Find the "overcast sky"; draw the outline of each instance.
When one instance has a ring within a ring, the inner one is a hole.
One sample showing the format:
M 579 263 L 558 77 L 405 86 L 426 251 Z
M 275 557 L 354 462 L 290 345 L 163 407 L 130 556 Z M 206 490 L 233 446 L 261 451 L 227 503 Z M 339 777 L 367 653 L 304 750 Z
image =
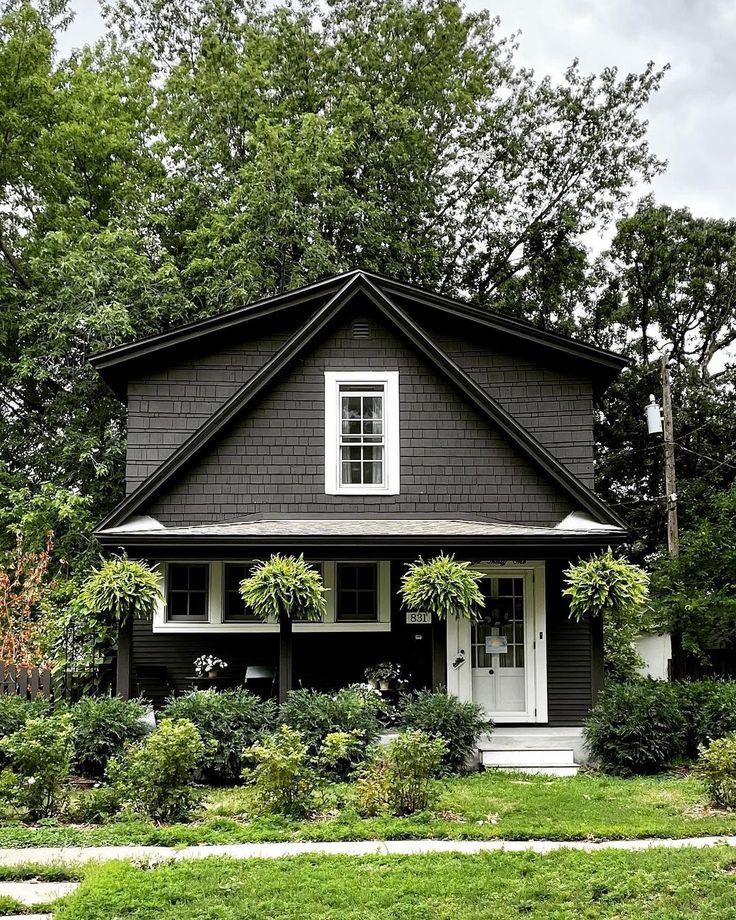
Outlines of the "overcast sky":
M 518 62 L 534 68 L 538 75 L 559 76 L 575 56 L 586 71 L 598 71 L 607 66 L 616 66 L 622 71 L 640 71 L 650 59 L 659 65 L 671 64 L 662 88 L 649 106 L 650 142 L 655 154 L 668 161 L 667 172 L 655 181 L 653 188 L 659 201 L 676 206 L 688 206 L 698 216 L 736 217 L 736 182 L 734 178 L 734 144 L 736 140 L 736 0 L 495 0 L 466 0 L 467 8 L 487 8 L 501 19 L 503 32 L 521 31 Z M 99 38 L 103 27 L 96 0 L 71 0 L 77 17 L 62 41 L 61 52 Z

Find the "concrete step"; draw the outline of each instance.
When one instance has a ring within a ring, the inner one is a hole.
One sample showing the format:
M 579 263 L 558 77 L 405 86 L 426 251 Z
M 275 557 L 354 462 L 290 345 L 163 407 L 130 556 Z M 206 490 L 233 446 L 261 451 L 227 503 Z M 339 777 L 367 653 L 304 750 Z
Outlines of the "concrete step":
M 514 767 L 557 766 L 564 767 L 575 766 L 574 753 L 572 749 L 549 749 L 545 748 L 529 749 L 497 749 L 492 748 L 481 751 L 481 761 L 485 767 Z

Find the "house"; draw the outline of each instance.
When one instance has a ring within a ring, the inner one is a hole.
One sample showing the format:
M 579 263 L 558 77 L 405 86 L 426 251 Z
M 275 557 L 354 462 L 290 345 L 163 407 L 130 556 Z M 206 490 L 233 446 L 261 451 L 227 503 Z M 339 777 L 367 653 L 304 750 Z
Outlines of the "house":
M 165 600 L 151 621 L 137 621 L 121 640 L 119 692 L 135 689 L 136 674 L 165 670 L 177 691 L 190 686 L 195 656 L 210 652 L 228 661 L 231 678 L 241 681 L 248 666 L 276 667 L 279 655 L 278 625 L 256 621 L 239 598 L 238 586 L 254 562 L 276 552 L 302 554 L 322 570 L 328 601 L 324 623 L 295 623 L 291 674 L 280 674 L 281 685 L 332 688 L 362 680 L 365 668 L 385 660 L 400 662 L 415 686 L 444 686 L 459 697 L 479 701 L 498 724 L 567 728 L 581 725 L 602 681 L 602 624 L 571 621 L 562 593 L 564 569 L 570 562 L 625 538 L 624 522 L 593 491 L 593 400 L 626 365 L 620 356 L 371 272 L 354 271 L 98 354 L 91 362 L 128 409 L 127 496 L 96 529 L 102 545 L 159 563 Z M 407 563 L 442 551 L 476 564 L 487 603 L 484 621 L 438 623 L 403 610 L 396 591 Z

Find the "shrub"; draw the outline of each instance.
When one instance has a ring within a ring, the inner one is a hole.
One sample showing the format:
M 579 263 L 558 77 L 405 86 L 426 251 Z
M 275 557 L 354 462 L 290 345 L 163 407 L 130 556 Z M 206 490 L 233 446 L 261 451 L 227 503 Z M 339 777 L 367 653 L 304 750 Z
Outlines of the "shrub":
M 423 732 L 410 730 L 401 734 L 386 747 L 376 749 L 373 757 L 356 785 L 356 799 L 358 810 L 364 814 L 373 815 L 389 812 L 397 817 L 428 809 L 433 799 L 431 780 L 438 775 L 447 746 L 442 738 L 433 738 Z
M 254 694 L 244 689 L 234 689 L 220 692 L 210 690 L 194 691 L 184 696 L 169 699 L 163 711 L 163 716 L 173 719 L 187 718 L 197 729 L 206 747 L 201 762 L 203 776 L 212 782 L 232 782 L 241 778 L 243 750 L 255 744 L 276 722 L 276 704 L 272 701 L 263 701 Z
M 605 689 L 585 724 L 585 735 L 591 754 L 604 770 L 620 773 L 652 773 L 664 768 L 674 760 L 684 755 L 688 728 L 687 714 L 681 707 L 681 693 L 676 685 L 649 680 L 632 684 L 610 685 Z
M 80 795 L 70 808 L 69 817 L 74 821 L 80 823 L 92 823 L 96 824 L 103 823 L 120 811 L 123 805 L 120 787 L 112 785 L 101 785 Z
M 378 738 L 381 731 L 380 717 L 386 712 L 386 706 L 377 692 L 359 687 L 347 687 L 332 695 L 307 689 L 291 691 L 280 711 L 280 721 L 301 732 L 311 755 L 316 757 L 327 735 L 336 732 L 361 732 L 364 749 Z
M 3 771 L 0 793 L 5 799 L 27 810 L 29 819 L 58 815 L 68 800 L 69 786 L 68 780 L 73 752 L 71 723 L 67 714 L 46 718 L 31 718 L 15 732 L 0 741 L 0 747 L 10 763 L 10 769 Z
M 728 808 L 736 808 L 736 731 L 724 737 L 713 741 L 707 747 L 701 746 L 697 772 L 706 787 L 713 804 Z
M 736 730 L 736 681 L 706 680 L 678 684 L 683 712 L 687 714 L 688 727 L 687 744 L 687 753 L 695 757 L 701 745 L 706 745 L 712 740 L 718 739 Z
M 301 818 L 312 810 L 318 780 L 317 775 L 310 762 L 308 749 L 302 733 L 282 724 L 275 732 L 266 736 L 260 744 L 252 746 L 244 754 L 256 763 L 252 769 L 244 771 L 244 776 L 252 781 L 255 787 L 257 807 L 263 812 L 283 814 Z
M 333 732 L 327 735 L 320 749 L 319 758 L 319 763 L 323 771 L 329 778 L 340 781 L 348 779 L 365 756 L 365 746 L 362 731 L 349 731 L 347 732 Z
M 41 718 L 48 713 L 49 705 L 47 699 L 39 698 L 31 702 L 20 696 L 0 696 L 0 739 L 17 731 L 31 718 Z
M 123 807 L 161 821 L 186 820 L 198 800 L 198 794 L 190 785 L 199 768 L 204 749 L 203 743 L 194 725 L 186 719 L 163 719 L 158 729 L 152 733 L 141 743 L 127 746 L 122 756 L 109 761 L 108 772 L 111 783 L 119 792 Z
M 70 709 L 74 746 L 74 767 L 83 775 L 102 778 L 111 757 L 121 753 L 126 743 L 138 741 L 145 735 L 147 730 L 143 720 L 148 707 L 140 700 L 127 701 L 118 697 L 85 697 Z
M 431 736 L 442 738 L 446 744 L 446 750 L 443 756 L 443 767 L 449 772 L 462 772 L 466 767 L 468 759 L 474 753 L 479 737 L 484 733 L 492 731 L 492 722 L 484 717 L 482 709 L 477 703 L 460 700 L 456 697 L 441 691 L 421 691 L 404 699 L 400 725 L 404 728 L 422 731 Z

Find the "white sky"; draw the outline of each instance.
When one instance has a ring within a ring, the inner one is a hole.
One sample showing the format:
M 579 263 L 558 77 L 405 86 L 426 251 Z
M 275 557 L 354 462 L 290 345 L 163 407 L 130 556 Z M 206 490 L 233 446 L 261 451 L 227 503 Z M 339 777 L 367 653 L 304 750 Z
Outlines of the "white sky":
M 648 107 L 652 151 L 669 162 L 667 173 L 655 180 L 653 189 L 659 201 L 675 206 L 688 206 L 697 216 L 736 217 L 736 188 L 733 147 L 736 140 L 736 86 L 734 61 L 736 56 L 736 0 L 494 0 L 465 0 L 469 9 L 487 8 L 500 17 L 504 34 L 521 30 L 518 62 L 534 68 L 538 75 L 559 76 L 575 56 L 579 58 L 584 71 L 598 71 L 611 64 L 623 71 L 640 71 L 651 58 L 658 66 L 671 63 L 661 90 Z M 60 44 L 61 53 L 98 38 L 104 29 L 96 0 L 71 0 L 77 17 Z

